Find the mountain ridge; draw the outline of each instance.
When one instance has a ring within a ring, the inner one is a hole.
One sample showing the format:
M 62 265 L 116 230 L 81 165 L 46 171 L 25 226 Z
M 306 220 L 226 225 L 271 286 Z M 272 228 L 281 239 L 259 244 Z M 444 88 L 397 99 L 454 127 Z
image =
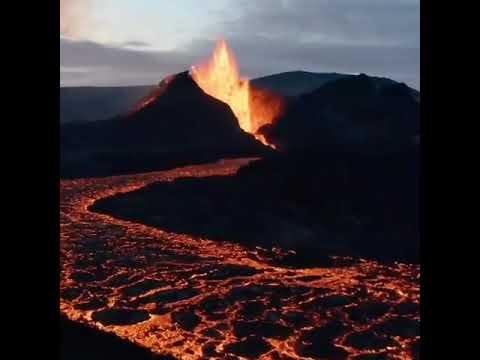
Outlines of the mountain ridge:
M 136 85 L 132 86 L 91 86 L 69 87 L 60 87 L 60 118 L 61 124 L 76 122 L 84 122 L 102 120 L 119 115 L 130 110 L 140 101 L 156 89 L 158 85 Z M 320 73 L 299 70 L 295 70 L 258 77 L 250 80 L 253 86 L 274 92 L 282 96 L 293 97 L 310 92 L 332 81 L 342 78 L 356 75 L 332 72 Z M 419 91 L 410 87 L 419 101 L 420 95 Z M 387 78 L 373 77 L 396 83 L 399 83 Z

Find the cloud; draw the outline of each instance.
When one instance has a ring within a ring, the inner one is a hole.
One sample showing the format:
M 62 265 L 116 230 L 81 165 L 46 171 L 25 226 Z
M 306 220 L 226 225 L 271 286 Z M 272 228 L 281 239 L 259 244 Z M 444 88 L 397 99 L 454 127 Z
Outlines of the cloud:
M 216 17 L 223 20 L 212 24 L 200 34 L 192 34 L 190 43 L 178 45 L 177 49 L 166 51 L 145 50 L 146 44 L 138 39 L 115 46 L 102 45 L 94 42 L 61 39 L 61 64 L 65 67 L 82 67 L 90 70 L 82 76 L 65 71 L 61 72 L 62 82 L 71 84 L 91 82 L 95 84 L 122 84 L 157 83 L 164 75 L 185 70 L 208 56 L 213 49 L 215 40 L 219 37 L 226 38 L 236 54 L 243 74 L 253 77 L 284 71 L 297 70 L 328 72 L 366 73 L 371 75 L 386 76 L 419 89 L 420 44 L 419 35 L 419 0 L 398 0 L 394 1 L 376 0 L 278 0 L 244 1 L 237 0 L 227 4 L 223 13 L 218 13 Z
M 259 2 L 243 1 L 239 3 L 241 16 L 224 22 L 224 29 L 231 34 L 240 34 L 244 37 L 255 36 L 266 34 L 272 38 L 281 38 L 285 40 L 295 40 L 300 43 L 309 39 L 314 39 L 319 42 L 349 44 L 357 46 L 362 45 L 406 45 L 410 46 L 419 44 L 419 0 L 398 0 L 394 1 L 376 0 L 291 0 L 287 1 L 269 0 Z
M 77 37 L 85 35 L 88 31 L 90 19 L 90 12 L 92 1 L 90 0 L 60 0 L 60 34 L 71 37 Z
M 191 54 L 180 51 L 140 51 L 122 47 L 108 46 L 90 41 L 79 41 L 60 38 L 60 63 L 61 85 L 64 86 L 93 84 L 98 85 L 152 84 L 159 82 L 166 75 L 188 69 L 194 60 Z M 78 71 L 72 71 L 71 68 L 83 69 L 80 76 Z
M 282 71 L 295 70 L 306 70 L 322 72 L 332 71 L 354 73 L 364 72 L 372 75 L 385 76 L 404 82 L 416 88 L 420 87 L 419 73 L 420 61 L 420 17 L 419 0 L 398 0 L 394 1 L 376 0 L 264 0 L 259 2 L 245 1 L 239 2 L 238 17 L 224 21 L 213 32 L 227 37 L 238 56 L 240 65 L 251 77 Z
M 146 42 L 141 41 L 137 41 L 133 40 L 135 41 L 128 41 L 124 42 L 119 46 L 126 47 L 149 47 L 152 45 Z

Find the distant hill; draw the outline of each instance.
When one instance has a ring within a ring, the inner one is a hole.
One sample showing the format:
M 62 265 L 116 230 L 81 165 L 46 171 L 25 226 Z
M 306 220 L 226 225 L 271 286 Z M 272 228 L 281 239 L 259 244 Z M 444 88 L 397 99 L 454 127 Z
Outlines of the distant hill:
M 345 78 L 351 78 L 359 75 L 336 73 L 318 73 L 302 71 L 291 71 L 252 79 L 251 82 L 256 87 L 269 90 L 280 95 L 294 97 L 311 92 L 333 81 Z M 395 84 L 399 82 L 387 78 L 370 76 L 369 77 L 374 79 L 379 83 L 385 85 Z M 410 88 L 410 89 L 419 102 L 420 94 L 417 90 Z
M 283 96 L 297 96 L 303 93 L 310 92 L 322 86 L 327 83 L 351 75 L 335 73 L 317 73 L 302 71 L 291 71 L 252 79 L 251 82 L 254 86 L 272 91 Z
M 150 86 L 109 87 L 60 87 L 60 117 L 61 123 L 82 122 L 107 119 L 120 114 L 130 109 L 136 103 L 154 89 L 154 85 Z

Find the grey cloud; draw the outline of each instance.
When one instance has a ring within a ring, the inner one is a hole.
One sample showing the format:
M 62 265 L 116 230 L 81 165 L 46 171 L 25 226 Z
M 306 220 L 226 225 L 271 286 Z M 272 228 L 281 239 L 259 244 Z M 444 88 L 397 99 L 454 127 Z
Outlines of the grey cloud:
M 88 31 L 91 26 L 90 10 L 92 4 L 92 0 L 60 0 L 60 33 L 64 35 L 73 36 L 80 36 L 88 34 Z
M 87 73 L 83 73 L 82 84 L 86 84 L 91 80 L 93 84 L 102 85 L 120 85 L 142 83 L 156 83 L 166 75 L 188 69 L 193 60 L 192 55 L 181 51 L 143 51 L 104 45 L 89 41 L 76 41 L 64 39 L 60 39 L 61 85 L 72 85 L 75 79 L 79 79 L 80 75 L 71 73 L 67 68 L 79 68 L 88 69 Z
M 419 0 L 399 0 L 393 1 L 377 0 L 263 0 L 259 1 L 234 1 L 222 17 L 224 21 L 212 25 L 203 31 L 200 37 L 194 38 L 180 50 L 156 52 L 138 48 L 109 47 L 91 42 L 74 42 L 61 39 L 61 64 L 66 67 L 89 67 L 90 74 L 82 77 L 85 82 L 117 84 L 144 83 L 154 83 L 167 74 L 185 70 L 209 56 L 218 37 L 225 37 L 237 56 L 242 73 L 250 77 L 261 76 L 283 71 L 300 70 L 323 72 L 340 72 L 357 73 L 364 72 L 371 75 L 384 76 L 404 82 L 413 87 L 420 89 L 419 70 L 420 59 L 419 28 Z M 80 75 L 69 75 L 65 72 L 62 79 L 76 77 L 71 83 L 77 82 Z
M 418 70 L 420 60 L 418 47 L 408 47 L 377 45 L 354 46 L 339 44 L 326 44 L 314 42 L 304 43 L 301 47 L 293 40 L 276 39 L 259 36 L 247 38 L 240 36 L 228 37 L 229 42 L 237 57 L 241 72 L 251 78 L 285 71 L 300 70 L 319 72 L 328 72 L 365 73 L 372 75 L 389 77 L 397 81 L 404 82 L 413 87 L 419 88 Z M 197 54 L 203 54 L 204 48 L 207 52 L 202 56 L 207 56 L 215 44 L 212 40 L 199 40 L 192 43 L 189 47 Z
M 419 88 L 420 46 L 419 32 L 420 18 L 419 0 L 398 0 L 394 1 L 376 0 L 264 0 L 256 2 L 242 1 L 237 3 L 239 15 L 235 18 L 227 20 L 212 29 L 212 33 L 226 36 L 238 56 L 242 71 L 252 76 L 259 76 L 280 71 L 301 70 L 324 72 L 332 71 L 354 73 L 364 72 L 373 75 L 390 77 L 395 80 L 405 82 L 414 88 Z
M 126 70 L 131 69 L 141 69 L 145 71 L 171 71 L 178 67 L 176 64 L 183 65 L 188 54 L 183 54 L 180 52 L 158 52 L 140 51 L 118 47 L 104 45 L 89 41 L 76 41 L 60 39 L 60 65 L 67 67 L 101 67 L 103 66 Z
M 149 47 L 152 45 L 146 42 L 140 41 L 128 41 L 123 43 L 122 42 L 121 46 L 128 47 Z
M 418 45 L 419 21 L 419 0 L 398 0 L 394 1 L 376 0 L 293 0 L 287 1 L 267 0 L 257 2 L 245 1 L 240 3 L 240 17 L 223 22 L 224 30 L 232 34 L 241 33 L 245 36 L 258 35 L 266 32 L 272 37 L 301 41 L 314 35 L 323 41 L 343 43 L 389 45 L 399 44 Z

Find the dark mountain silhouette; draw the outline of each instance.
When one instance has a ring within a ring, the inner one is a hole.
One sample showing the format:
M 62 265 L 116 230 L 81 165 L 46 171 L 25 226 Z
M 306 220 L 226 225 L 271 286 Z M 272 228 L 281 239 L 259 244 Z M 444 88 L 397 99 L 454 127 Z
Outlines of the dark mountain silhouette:
M 252 136 L 241 129 L 229 106 L 206 94 L 201 90 L 186 72 L 167 78 L 147 97 L 142 100 L 137 107 L 128 113 L 108 120 L 78 124 L 65 124 L 61 129 L 61 176 L 66 177 L 103 176 L 121 173 L 154 170 L 189 163 L 211 161 L 219 158 L 258 155 L 270 151 Z
M 250 81 L 256 87 L 263 89 L 269 90 L 280 95 L 287 96 L 297 96 L 315 90 L 331 81 L 350 76 L 349 74 L 329 73 L 317 73 L 302 71 L 290 71 L 257 78 Z
M 290 102 L 287 112 L 276 123 L 267 125 L 260 130 L 271 143 L 284 150 L 332 151 L 333 147 L 343 151 L 350 149 L 357 152 L 360 148 L 376 151 L 389 151 L 415 143 L 419 132 L 419 104 L 412 89 L 403 84 L 362 75 L 346 77 L 328 83 L 313 92 L 302 95 Z
M 283 96 L 294 97 L 311 92 L 325 85 L 337 80 L 342 79 L 356 77 L 356 75 L 337 73 L 318 73 L 302 71 L 290 71 L 257 78 L 251 80 L 251 83 L 257 88 L 269 90 L 275 93 Z M 369 76 L 379 84 L 388 85 L 396 84 L 396 81 L 386 78 Z M 420 95 L 418 91 L 410 88 L 410 90 L 419 101 Z
M 98 120 L 104 120 L 123 113 L 127 111 L 142 98 L 154 90 L 155 86 L 149 86 L 110 87 L 66 87 L 60 88 L 60 119 L 61 123 L 78 122 L 84 122 Z
M 93 87 L 60 87 L 60 123 L 95 121 L 93 120 L 105 120 L 123 113 L 129 110 L 141 99 L 155 89 L 155 85 L 145 86 Z M 342 78 L 350 77 L 354 75 L 335 73 L 318 73 L 302 71 L 290 71 L 257 78 L 251 80 L 252 85 L 259 89 L 267 90 L 279 95 L 293 97 L 313 91 L 330 82 Z M 381 78 L 374 78 L 384 82 L 395 83 L 392 79 Z M 419 92 L 412 89 L 415 96 L 419 99 Z

